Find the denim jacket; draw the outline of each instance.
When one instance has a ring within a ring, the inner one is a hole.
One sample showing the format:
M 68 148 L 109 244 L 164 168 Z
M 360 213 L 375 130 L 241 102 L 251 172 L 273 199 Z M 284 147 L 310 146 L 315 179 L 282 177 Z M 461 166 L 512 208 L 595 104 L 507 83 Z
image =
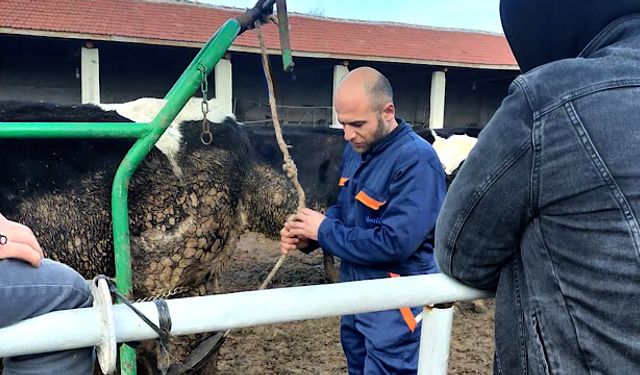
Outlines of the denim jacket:
M 434 230 L 437 217 L 443 202 L 446 188 L 443 168 L 431 145 L 415 133 L 407 123 L 398 118 L 398 127 L 379 142 L 368 152 L 362 155 L 354 151 L 350 144 L 346 145 L 342 163 L 341 189 L 337 204 L 329 208 L 319 230 L 319 243 L 322 248 L 341 259 L 341 281 L 364 280 L 389 277 L 390 272 L 401 276 L 438 272 L 433 253 Z
M 508 96 L 480 136 L 478 142 L 453 182 L 438 220 L 436 232 L 436 257 L 442 271 L 468 285 L 496 291 L 496 350 L 494 373 L 517 374 L 640 374 L 640 205 L 640 14 L 617 20 L 602 31 L 577 58 L 555 61 L 532 70 L 514 80 Z

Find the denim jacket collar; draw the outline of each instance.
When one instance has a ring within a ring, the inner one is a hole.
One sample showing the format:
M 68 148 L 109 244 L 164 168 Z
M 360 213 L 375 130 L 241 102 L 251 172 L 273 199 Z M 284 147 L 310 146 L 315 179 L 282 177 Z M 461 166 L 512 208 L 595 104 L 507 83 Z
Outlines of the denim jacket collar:
M 587 57 L 591 55 L 595 52 L 605 47 L 625 39 L 631 36 L 636 36 L 640 35 L 640 14 L 635 14 L 623 17 L 611 23 L 596 36 L 585 48 L 578 57 Z

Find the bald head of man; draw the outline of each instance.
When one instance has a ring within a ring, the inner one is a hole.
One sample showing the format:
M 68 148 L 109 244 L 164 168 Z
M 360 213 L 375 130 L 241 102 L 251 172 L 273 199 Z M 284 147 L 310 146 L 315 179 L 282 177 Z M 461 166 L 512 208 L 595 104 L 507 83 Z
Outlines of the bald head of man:
M 363 153 L 368 151 L 382 138 L 395 129 L 398 125 L 395 118 L 395 106 L 393 102 L 393 92 L 388 79 L 375 69 L 368 67 L 361 67 L 349 72 L 338 85 L 335 98 L 334 105 L 339 122 L 343 125 L 344 137 L 352 146 L 356 152 Z

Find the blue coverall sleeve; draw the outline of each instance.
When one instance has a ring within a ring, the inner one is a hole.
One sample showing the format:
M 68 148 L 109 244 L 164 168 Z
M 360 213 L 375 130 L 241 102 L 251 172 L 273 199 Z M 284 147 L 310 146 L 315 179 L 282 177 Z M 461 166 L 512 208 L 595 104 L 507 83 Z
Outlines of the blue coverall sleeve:
M 327 218 L 338 219 L 341 217 L 341 207 L 339 203 L 331 206 L 326 210 L 325 215 Z M 300 249 L 304 253 L 309 254 L 315 250 L 320 247 L 319 241 L 309 240 L 309 244 L 306 248 Z
M 502 268 L 517 251 L 521 234 L 531 217 L 532 140 L 531 133 L 533 117 L 528 100 L 518 84 L 513 84 L 510 93 L 492 119 L 481 133 L 476 145 L 469 155 L 450 187 L 437 224 L 435 243 L 436 260 L 442 272 L 466 284 L 477 288 L 495 290 Z
M 328 217 L 322 222 L 319 231 L 319 243 L 322 248 L 340 258 L 353 263 L 364 265 L 373 265 L 398 262 L 405 260 L 414 253 L 434 228 L 438 213 L 444 199 L 445 191 L 444 175 L 441 169 L 434 168 L 429 161 L 419 158 L 412 158 L 412 160 L 399 168 L 391 182 L 386 207 L 380 218 L 380 224 L 373 228 L 355 227 L 347 227 L 337 219 Z
M 341 217 L 341 207 L 339 203 L 336 204 L 331 206 L 330 206 L 325 213 L 325 216 L 328 218 L 337 219 Z

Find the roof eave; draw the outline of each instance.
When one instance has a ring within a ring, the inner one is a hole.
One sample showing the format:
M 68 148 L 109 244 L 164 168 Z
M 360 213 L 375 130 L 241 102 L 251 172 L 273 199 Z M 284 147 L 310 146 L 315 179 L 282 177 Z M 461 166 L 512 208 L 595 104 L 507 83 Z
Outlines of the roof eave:
M 0 27 L 0 34 L 45 37 L 67 39 L 79 39 L 96 40 L 142 44 L 194 48 L 201 48 L 204 43 L 195 41 L 186 41 L 136 37 L 98 34 L 27 29 L 21 29 Z M 493 70 L 519 71 L 518 65 L 503 65 L 475 63 L 400 58 L 381 56 L 369 56 L 327 53 L 307 51 L 297 51 L 293 50 L 293 56 L 303 57 L 380 62 L 405 63 L 419 65 L 445 67 L 467 68 Z M 260 49 L 256 47 L 236 45 L 232 45 L 229 50 L 232 51 L 254 53 L 260 53 Z M 274 50 L 268 50 L 269 54 L 279 55 L 281 51 L 273 49 Z

